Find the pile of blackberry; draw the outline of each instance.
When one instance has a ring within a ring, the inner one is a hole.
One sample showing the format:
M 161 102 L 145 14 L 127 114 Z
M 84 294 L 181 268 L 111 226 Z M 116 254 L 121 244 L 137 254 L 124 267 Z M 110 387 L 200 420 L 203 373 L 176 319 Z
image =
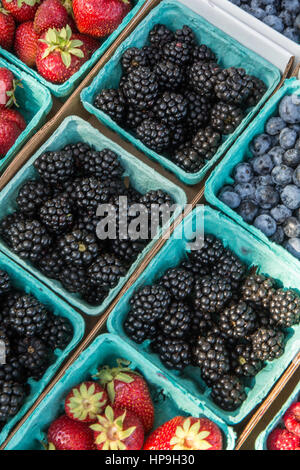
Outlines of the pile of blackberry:
M 163 364 L 168 368 L 183 372 L 186 367 L 191 366 L 198 368 L 198 375 L 211 390 L 211 397 L 216 404 L 228 412 L 238 408 L 246 398 L 246 387 L 253 386 L 253 379 L 265 365 L 265 361 L 271 361 L 281 356 L 284 352 L 287 329 L 300 322 L 300 297 L 294 290 L 278 288 L 272 278 L 251 272 L 236 255 L 223 245 L 222 241 L 211 235 L 206 235 L 202 248 L 189 252 L 178 267 L 170 268 L 151 285 L 142 286 L 133 295 L 130 301 L 130 308 L 123 325 L 126 334 L 138 344 L 147 341 L 145 345 L 158 354 Z M 197 376 L 195 369 L 191 375 Z
M 12 250 L 23 259 L 30 261 L 46 276 L 60 282 L 67 291 L 78 295 L 90 305 L 100 305 L 111 289 L 115 287 L 150 239 L 156 235 L 155 230 L 151 224 L 151 211 L 166 204 L 171 207 L 174 202 L 170 195 L 160 189 L 141 194 L 132 187 L 127 177 L 123 177 L 124 170 L 116 153 L 107 148 L 97 151 L 84 142 L 78 142 L 56 151 L 48 151 L 39 156 L 35 162 L 36 178 L 25 182 L 19 189 L 16 200 L 17 210 L 0 221 L 0 235 Z M 144 215 L 152 232 L 148 234 L 148 229 L 140 230 L 142 238 L 136 239 L 128 233 L 125 219 L 125 234 L 119 216 L 129 215 L 129 221 L 139 216 L 140 209 L 132 207 L 142 203 L 146 211 Z M 98 206 L 109 204 L 117 219 L 116 233 L 112 234 L 111 239 L 100 239 L 97 234 L 97 228 L 109 218 L 109 209 L 102 215 L 97 215 Z M 162 217 L 157 221 L 156 228 L 164 222 Z
M 0 340 L 4 346 L 5 362 L 0 364 L 0 428 L 4 426 L 6 422 L 16 414 L 23 404 L 30 391 L 29 379 L 40 380 L 49 366 L 54 360 L 53 350 L 57 349 L 64 350 L 71 340 L 73 335 L 73 329 L 68 319 L 55 315 L 49 311 L 33 296 L 15 289 L 8 275 L 5 271 L 0 270 Z
M 246 73 L 244 69 L 232 67 L 227 69 L 222 69 L 214 52 L 204 44 L 199 44 L 192 29 L 186 25 L 174 32 L 162 24 L 157 24 L 150 32 L 147 45 L 139 49 L 135 47 L 127 49 L 121 59 L 123 72 L 118 89 L 103 89 L 96 95 L 94 102 L 95 107 L 107 114 L 120 125 L 130 132 L 152 150 L 162 154 L 188 173 L 198 172 L 215 154 L 222 142 L 222 135 L 231 134 L 241 122 L 249 107 L 255 106 L 266 91 L 266 85 L 259 79 Z

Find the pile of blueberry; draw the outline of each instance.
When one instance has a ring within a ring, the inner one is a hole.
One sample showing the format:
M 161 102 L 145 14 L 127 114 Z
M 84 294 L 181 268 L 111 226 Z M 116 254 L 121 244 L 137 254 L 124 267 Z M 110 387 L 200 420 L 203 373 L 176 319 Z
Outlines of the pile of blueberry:
M 244 10 L 248 13 L 254 16 L 269 26 L 293 41 L 300 44 L 300 0 L 230 0 L 230 1 Z
M 266 123 L 265 132 L 255 137 L 250 146 L 251 158 L 235 166 L 232 176 L 233 183 L 222 188 L 218 196 L 220 200 L 238 213 L 247 223 L 252 224 L 261 231 L 274 242 L 284 246 L 292 254 L 300 260 L 300 96 L 293 94 L 284 96 L 279 105 L 278 115 L 271 117 Z

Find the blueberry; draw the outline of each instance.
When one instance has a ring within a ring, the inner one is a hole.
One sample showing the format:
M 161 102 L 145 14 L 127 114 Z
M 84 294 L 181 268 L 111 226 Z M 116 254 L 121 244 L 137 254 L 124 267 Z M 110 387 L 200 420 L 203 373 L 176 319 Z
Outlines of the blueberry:
M 230 0 L 232 3 L 238 6 L 241 6 L 241 0 Z
M 284 240 L 285 236 L 283 229 L 281 226 L 278 226 L 276 232 L 270 238 L 271 241 L 278 244 L 282 244 Z
M 300 150 L 300 139 L 298 139 L 296 143 L 294 148 L 298 150 Z
M 293 174 L 293 169 L 285 165 L 280 165 L 275 167 L 274 167 L 271 174 L 272 176 L 273 181 L 276 185 L 285 186 L 292 182 Z
M 268 134 L 273 136 L 280 133 L 282 129 L 283 129 L 286 127 L 286 123 L 279 117 L 271 117 L 267 122 L 265 128 L 265 130 Z
M 241 202 L 240 206 L 237 211 L 239 215 L 243 218 L 244 221 L 248 223 L 252 223 L 255 217 L 257 216 L 258 212 L 258 208 L 256 204 L 253 201 L 249 200 L 245 200 Z
M 259 175 L 265 175 L 270 174 L 274 166 L 274 164 L 272 159 L 269 154 L 266 154 L 261 156 L 255 157 L 252 161 L 253 168 L 255 173 Z
M 235 209 L 240 206 L 241 200 L 241 199 L 239 195 L 235 192 L 233 187 L 231 186 L 227 186 L 223 187 L 218 196 L 221 201 L 228 206 L 233 209 Z
M 293 24 L 293 18 L 290 12 L 283 10 L 279 15 L 279 16 L 282 20 L 285 26 L 292 26 Z
M 300 224 L 299 220 L 295 217 L 289 217 L 285 222 L 283 226 L 283 228 L 285 235 L 289 238 L 296 238 L 300 237 Z
M 288 239 L 285 243 L 284 246 L 288 252 L 289 251 L 295 258 L 300 259 L 300 238 L 290 238 L 292 239 Z
M 300 188 L 299 188 L 295 185 L 287 185 L 283 190 L 281 193 L 281 199 L 284 205 L 288 208 L 292 210 L 298 209 L 300 206 Z
M 255 195 L 255 199 L 257 203 L 261 208 L 265 209 L 269 209 L 274 206 L 278 204 L 279 200 L 279 195 L 277 191 L 271 186 L 270 185 L 267 185 L 263 186 L 259 186 L 257 187 Z
M 261 8 L 258 7 L 256 8 L 251 7 L 251 14 L 257 18 L 257 19 L 262 20 L 265 16 L 265 11 Z
M 272 141 L 271 137 L 267 134 L 261 134 L 256 137 L 255 137 L 250 146 L 252 153 L 256 156 L 262 155 L 266 153 L 270 150 L 272 145 Z
M 299 30 L 293 27 L 287 27 L 284 31 L 283 33 L 284 35 L 285 36 L 292 41 L 299 43 L 300 39 L 300 35 Z
M 259 215 L 254 221 L 254 226 L 260 230 L 268 237 L 270 237 L 275 234 L 275 233 L 277 229 L 277 225 L 275 221 L 271 216 L 263 214 L 264 215 Z
M 300 31 L 300 14 L 298 14 L 296 18 L 294 23 L 294 27 Z
M 265 9 L 265 15 L 276 15 L 277 13 L 277 9 L 275 5 L 274 4 L 272 5 L 267 5 Z
M 299 0 L 282 0 L 281 5 L 283 9 L 288 11 L 292 13 L 299 11 L 300 5 Z
M 298 96 L 298 100 L 296 95 L 286 95 L 281 101 L 279 107 L 279 113 L 281 118 L 288 123 L 291 124 L 299 123 L 300 121 L 300 101 Z
M 251 181 L 254 175 L 253 174 L 253 169 L 251 165 L 249 163 L 243 162 L 244 163 L 240 163 L 235 167 L 233 176 L 236 183 L 246 183 Z
M 282 224 L 288 217 L 291 217 L 292 213 L 293 212 L 284 205 L 277 205 L 277 206 L 271 209 L 270 213 L 271 215 L 278 224 Z
M 289 127 L 290 128 L 296 131 L 299 137 L 300 135 L 300 122 L 299 124 L 297 123 L 293 124 L 290 124 Z
M 273 180 L 271 175 L 261 175 L 256 177 L 252 180 L 255 185 L 258 186 L 273 185 Z
M 272 28 L 281 33 L 284 29 L 284 24 L 281 18 L 278 17 L 274 15 L 267 15 L 263 20 L 263 22 Z
M 255 185 L 251 182 L 247 183 L 240 183 L 235 185 L 234 188 L 235 192 L 239 195 L 242 200 L 245 199 L 254 199 L 255 197 L 255 192 L 256 188 Z
M 268 154 L 272 159 L 273 162 L 275 166 L 279 165 L 282 163 L 282 159 L 285 151 L 279 146 L 275 146 L 277 147 L 273 147 L 268 153 Z
M 300 166 L 299 164 L 295 170 L 294 169 L 293 178 L 293 183 L 298 187 L 300 187 Z
M 297 134 L 295 130 L 289 128 L 289 127 L 285 127 L 280 133 L 280 135 L 279 139 L 281 147 L 285 149 L 290 149 L 294 146 L 297 139 Z
M 295 149 L 290 149 L 285 152 L 283 158 L 283 162 L 287 165 L 293 168 L 295 168 L 300 162 L 300 150 L 293 148 Z

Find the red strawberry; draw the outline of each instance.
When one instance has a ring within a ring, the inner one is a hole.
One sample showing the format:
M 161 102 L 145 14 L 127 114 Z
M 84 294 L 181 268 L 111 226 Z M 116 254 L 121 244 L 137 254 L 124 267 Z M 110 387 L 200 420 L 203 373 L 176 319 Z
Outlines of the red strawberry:
M 90 36 L 82 34 L 76 33 L 72 35 L 74 37 L 72 38 L 81 40 L 84 44 L 89 54 L 89 57 L 91 57 L 95 51 L 99 48 L 100 44 L 98 40 Z
M 94 431 L 94 438 L 96 446 L 98 450 L 141 450 L 144 442 L 144 429 L 141 420 L 133 413 L 127 410 L 123 410 L 118 408 L 107 406 L 103 415 L 97 417 L 99 421 L 89 427 Z
M 54 83 L 63 83 L 79 70 L 81 66 L 88 58 L 88 53 L 82 41 L 73 38 L 72 32 L 69 26 L 65 26 L 67 27 L 60 30 L 50 29 L 45 33 L 44 32 L 39 42 L 36 60 L 36 65 L 39 72 L 44 78 Z
M 220 430 L 216 424 L 206 418 L 198 418 L 177 416 L 161 426 L 149 436 L 144 446 L 143 450 L 222 450 L 222 435 Z
M 130 0 L 73 0 L 73 8 L 75 20 L 79 31 L 82 33 L 88 34 L 95 37 L 104 37 L 112 33 L 117 28 L 124 18 L 132 8 Z
M 267 442 L 267 446 L 268 450 L 297 450 L 300 446 L 300 440 L 297 436 L 285 429 L 275 428 L 268 437 Z
M 21 132 L 26 128 L 26 124 L 25 120 L 21 114 L 16 110 L 15 109 L 11 109 L 5 108 L 7 109 L 0 109 L 0 118 L 5 120 L 14 122 L 17 125 Z
M 5 9 L 9 11 L 13 16 L 16 21 L 20 23 L 28 21 L 33 20 L 36 12 L 41 1 L 42 0 L 2 0 L 2 3 Z
M 5 119 L 0 118 L 0 158 L 3 158 L 14 144 L 17 139 L 21 133 L 21 131 L 17 125 L 12 121 L 9 121 Z
M 298 437 L 300 438 L 300 402 L 297 402 L 292 404 L 286 412 L 283 418 L 284 423 L 288 431 L 294 434 Z
M 74 420 L 89 423 L 94 423 L 97 419 L 97 415 L 100 415 L 108 402 L 108 396 L 105 390 L 100 385 L 95 382 L 83 382 L 72 389 L 65 401 L 65 410 L 67 415 Z
M 0 6 L 0 47 L 9 50 L 12 48 L 14 38 L 15 30 L 15 22 L 13 17 L 8 11 L 1 7 L 1 3 Z
M 28 67 L 34 67 L 35 65 L 38 43 L 39 35 L 34 31 L 33 22 L 31 21 L 20 24 L 17 29 L 15 37 L 14 48 L 15 52 L 21 61 L 22 60 Z
M 68 13 L 66 9 L 62 4 L 60 0 L 45 0 L 39 7 L 36 13 L 34 20 L 34 28 L 37 34 L 41 34 L 51 28 L 61 29 L 67 25 L 69 18 Z
M 11 71 L 4 67 L 0 67 L 0 110 L 11 106 L 14 104 L 18 107 L 14 94 L 17 86 L 21 86 L 20 82 L 14 79 L 14 77 Z
M 89 427 L 87 424 L 71 420 L 68 416 L 64 415 L 57 419 L 50 425 L 47 436 L 50 450 L 95 450 L 93 431 Z
M 141 419 L 145 429 L 145 433 L 147 433 L 152 429 L 154 418 L 154 409 L 149 390 L 144 378 L 128 367 L 128 362 L 120 359 L 117 362 L 119 367 L 113 368 L 109 368 L 109 366 L 104 366 L 97 374 L 101 385 L 106 388 L 110 400 L 113 406 L 131 411 Z

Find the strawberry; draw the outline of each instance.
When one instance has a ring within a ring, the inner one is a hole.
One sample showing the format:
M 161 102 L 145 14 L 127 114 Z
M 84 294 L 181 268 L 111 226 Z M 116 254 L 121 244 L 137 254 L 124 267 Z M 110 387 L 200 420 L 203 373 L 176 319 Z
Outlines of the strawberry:
M 41 1 L 42 0 L 2 0 L 2 3 L 5 9 L 9 11 L 13 16 L 16 21 L 20 23 L 33 20 L 36 12 Z
M 15 37 L 14 48 L 15 52 L 21 61 L 22 60 L 28 67 L 34 67 L 35 65 L 38 43 L 39 35 L 34 31 L 33 22 L 31 21 L 20 24 L 17 29 Z
M 267 442 L 267 446 L 268 450 L 298 450 L 300 446 L 300 438 L 287 430 L 279 428 L 275 428 L 268 437 Z
M 95 450 L 93 431 L 89 427 L 87 424 L 74 421 L 67 416 L 63 415 L 57 419 L 50 425 L 47 436 L 49 445 L 49 449 L 54 450 Z
M 9 50 L 12 48 L 14 38 L 15 30 L 15 22 L 13 17 L 8 11 L 1 7 L 1 3 L 0 6 L 0 47 Z
M 144 429 L 141 420 L 133 413 L 128 410 L 107 406 L 103 415 L 97 416 L 98 422 L 89 427 L 94 431 L 94 440 L 98 450 L 141 450 L 144 442 Z
M 285 426 L 289 432 L 291 432 L 300 438 L 300 402 L 297 402 L 292 404 L 286 412 L 283 418 L 283 419 Z
M 50 29 L 41 36 L 38 47 L 36 59 L 36 65 L 39 72 L 44 78 L 54 83 L 63 83 L 79 70 L 81 66 L 88 58 L 88 53 L 82 41 L 73 38 L 72 32 L 68 24 L 65 28 L 60 29 L 62 30 Z
M 9 121 L 5 119 L 1 118 L 0 119 L 0 158 L 3 158 L 14 144 L 17 139 L 21 133 L 21 131 L 17 125 L 12 121 Z
M 73 38 L 81 40 L 84 44 L 88 52 L 90 58 L 92 56 L 95 51 L 99 48 L 100 44 L 98 40 L 90 36 L 82 34 L 76 33 L 74 35 L 73 33 Z
M 72 389 L 65 401 L 65 412 L 72 420 L 88 423 L 94 423 L 97 419 L 97 415 L 100 415 L 108 401 L 108 396 L 105 390 L 100 385 L 95 382 L 83 382 Z
M 73 0 L 73 8 L 75 20 L 79 31 L 82 33 L 88 34 L 94 37 L 104 37 L 112 33 L 120 24 L 124 18 L 132 8 L 130 0 Z
M 143 450 L 222 450 L 222 435 L 220 430 L 216 424 L 206 418 L 198 418 L 177 416 L 164 424 L 154 431 L 148 438 L 144 446 Z
M 6 109 L 0 109 L 0 118 L 5 120 L 14 122 L 17 125 L 21 132 L 26 128 L 26 123 L 24 117 L 17 111 L 18 110 L 5 108 Z
M 102 386 L 107 390 L 109 398 L 113 406 L 131 411 L 139 417 L 144 425 L 145 433 L 147 433 L 153 428 L 154 414 L 154 408 L 147 384 L 142 376 L 128 367 L 129 363 L 125 360 L 117 359 L 118 367 L 114 368 L 109 368 L 109 366 L 103 366 L 97 375 Z
M 15 91 L 17 86 L 22 86 L 20 81 L 14 79 L 14 77 L 11 71 L 4 67 L 0 67 L 0 109 L 8 108 L 14 104 L 14 105 L 18 106 L 15 97 Z
M 39 7 L 36 13 L 34 20 L 34 29 L 37 34 L 41 34 L 51 28 L 61 29 L 67 25 L 69 18 L 68 13 L 66 9 L 62 4 L 60 0 L 45 0 Z

